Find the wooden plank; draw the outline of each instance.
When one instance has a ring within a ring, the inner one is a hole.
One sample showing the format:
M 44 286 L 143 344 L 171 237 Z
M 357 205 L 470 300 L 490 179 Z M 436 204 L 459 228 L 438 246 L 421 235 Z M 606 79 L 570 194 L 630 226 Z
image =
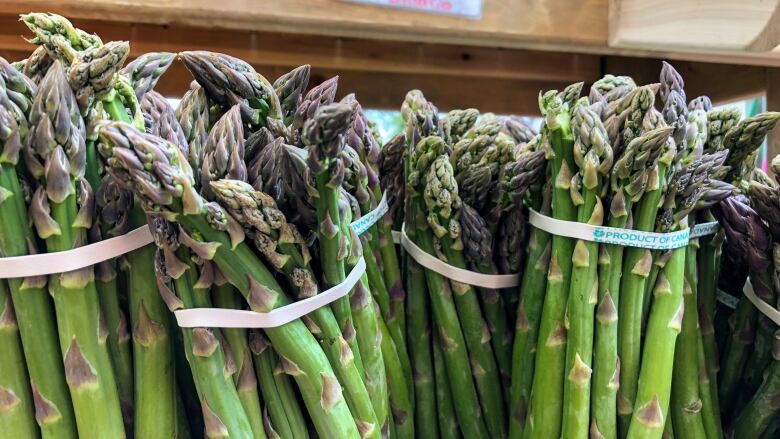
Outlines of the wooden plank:
M 606 41 L 606 24 L 607 0 L 585 0 L 574 2 L 567 0 L 547 0 L 530 2 L 526 0 L 485 0 L 482 17 L 478 20 L 339 2 L 334 0 L 265 0 L 261 2 L 250 0 L 133 0 L 61 0 L 56 3 L 42 0 L 5 0 L 0 6 L 0 12 L 15 13 L 39 10 L 60 13 L 69 17 L 142 23 L 181 24 L 194 26 L 358 37 L 361 38 L 502 46 L 532 43 L 600 46 Z
M 77 26 L 99 35 L 104 40 L 130 40 L 132 55 L 153 51 L 176 52 L 195 49 L 216 51 L 231 54 L 255 65 L 280 66 L 294 66 L 307 63 L 317 67 L 339 70 L 352 70 L 382 72 L 461 75 L 471 77 L 533 80 L 574 81 L 596 77 L 599 70 L 599 57 L 594 55 L 493 48 L 446 44 L 417 43 L 373 40 L 237 30 L 221 30 L 151 24 L 134 24 L 118 26 L 114 23 L 88 20 L 73 20 Z M 0 48 L 16 50 L 32 50 L 32 46 L 19 36 L 31 34 L 14 15 L 0 15 Z
M 366 108 L 392 110 L 399 110 L 406 92 L 416 88 L 422 90 L 428 98 L 438 106 L 442 112 L 455 108 L 473 107 L 500 114 L 539 115 L 537 100 L 538 91 L 552 88 L 561 89 L 569 82 L 519 80 L 502 78 L 481 79 L 467 76 L 435 75 L 415 73 L 389 73 L 348 70 L 338 70 L 314 67 L 312 71 L 310 85 L 315 85 L 332 76 L 339 75 L 339 98 L 348 93 L 356 93 L 360 101 Z M 192 77 L 181 63 L 174 63 L 157 85 L 156 90 L 168 97 L 180 97 L 187 90 Z M 290 67 L 280 66 L 256 65 L 257 70 L 269 79 L 273 79 L 287 72 Z M 23 59 L 29 52 L 16 50 L 0 49 L 0 56 L 10 60 Z
M 732 0 L 711 0 L 704 2 L 700 0 L 609 0 L 609 44 L 614 47 L 694 51 L 730 50 L 737 51 L 770 51 L 780 44 L 779 2 L 775 0 L 744 0 L 736 2 Z
M 685 91 L 689 100 L 699 95 L 706 94 L 716 103 L 725 103 L 762 94 L 765 87 L 765 77 L 767 69 L 760 66 L 720 64 L 690 61 L 672 61 L 671 63 L 681 74 L 685 82 Z M 641 59 L 624 57 L 606 56 L 603 63 L 603 72 L 608 73 L 632 76 L 639 83 L 651 83 L 659 81 L 661 59 Z
M 780 111 L 780 69 L 767 69 L 766 76 L 766 98 L 767 110 L 772 111 Z M 780 155 L 780 130 L 776 129 L 769 133 L 767 140 L 767 159 L 770 163 L 775 156 Z

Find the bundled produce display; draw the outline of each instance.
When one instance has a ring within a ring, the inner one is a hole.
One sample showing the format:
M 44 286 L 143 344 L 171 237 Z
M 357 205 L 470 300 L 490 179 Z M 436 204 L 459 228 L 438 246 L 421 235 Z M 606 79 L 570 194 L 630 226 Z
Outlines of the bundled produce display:
M 664 62 L 658 84 L 637 85 L 631 77 L 606 75 L 587 88 L 583 83 L 540 93 L 541 128 L 537 132 L 518 118 L 465 109 L 443 113 L 418 90 L 409 91 L 399 108 L 407 128 L 383 144 L 355 95 L 339 89 L 337 76 L 310 87 L 310 66 L 303 65 L 270 82 L 239 58 L 207 51 L 144 54 L 127 64 L 128 42 L 104 42 L 57 14 L 33 13 L 21 16 L 38 48 L 26 60 L 10 63 L 0 57 L 0 397 L 0 435 L 9 437 L 452 438 L 775 438 L 780 429 L 780 156 L 772 161 L 769 174 L 756 168 L 758 150 L 780 115 L 772 111 L 745 118 L 733 108 L 714 108 L 706 95 L 688 100 L 681 75 Z M 173 62 L 182 62 L 194 79 L 176 109 L 153 87 Z M 73 268 L 73 254 L 110 254 Z M 8 268 L 20 257 L 30 265 L 21 275 Z M 118 245 L 131 245 L 132 251 L 110 253 Z

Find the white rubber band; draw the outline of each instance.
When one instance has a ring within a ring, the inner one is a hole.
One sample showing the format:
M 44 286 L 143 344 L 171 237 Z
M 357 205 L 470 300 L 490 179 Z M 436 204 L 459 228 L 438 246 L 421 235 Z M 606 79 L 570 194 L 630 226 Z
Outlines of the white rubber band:
M 716 300 L 727 307 L 732 309 L 736 309 L 739 299 L 736 297 L 720 289 L 716 289 Z
M 520 274 L 500 275 L 489 275 L 475 272 L 455 267 L 444 262 L 436 257 L 425 252 L 409 239 L 405 231 L 405 223 L 401 231 L 401 244 L 413 259 L 421 265 L 448 278 L 462 283 L 486 288 L 497 289 L 514 287 L 520 284 Z
M 780 326 L 780 311 L 760 298 L 756 295 L 749 279 L 748 278 L 743 288 L 743 292 L 745 295 L 761 313 L 765 315 L 776 324 Z
M 401 243 L 402 235 L 400 231 L 393 230 L 392 233 L 392 237 L 393 241 L 395 244 L 399 244 Z
M 690 230 L 690 234 L 689 238 L 692 239 L 715 234 L 719 229 L 719 223 L 716 221 L 712 222 L 708 222 L 694 225 Z
M 149 228 L 145 225 L 131 231 L 124 235 L 111 238 L 95 243 L 65 251 L 12 257 L 0 258 L 0 278 L 15 278 L 39 276 L 68 272 L 91 266 L 106 260 L 112 259 L 152 243 L 153 239 Z
M 311 297 L 275 309 L 267 313 L 260 313 L 251 311 L 219 308 L 198 308 L 178 310 L 174 312 L 178 325 L 185 328 L 200 327 L 225 328 L 273 328 L 289 323 L 331 303 L 349 293 L 364 274 L 366 267 L 365 260 L 361 258 L 342 283 Z
M 602 226 L 595 226 L 577 222 L 566 221 L 548 217 L 530 209 L 529 223 L 535 227 L 557 236 L 563 236 L 593 242 L 651 249 L 672 249 L 686 246 L 689 241 L 689 229 L 668 233 L 656 233 Z
M 350 224 L 351 226 L 358 235 L 361 235 L 369 229 L 386 214 L 389 208 L 387 201 L 386 194 L 383 193 L 383 195 L 377 207 Z

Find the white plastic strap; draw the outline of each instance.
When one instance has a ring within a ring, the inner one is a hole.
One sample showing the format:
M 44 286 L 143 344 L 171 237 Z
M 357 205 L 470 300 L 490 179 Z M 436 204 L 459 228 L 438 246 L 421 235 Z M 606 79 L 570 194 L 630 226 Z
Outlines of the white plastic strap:
M 593 242 L 651 249 L 672 249 L 686 246 L 689 241 L 689 229 L 668 233 L 656 233 L 602 226 L 595 226 L 577 222 L 566 221 L 548 217 L 530 209 L 529 223 L 537 228 L 548 232 L 554 235 L 573 238 Z
M 91 266 L 106 260 L 112 259 L 152 243 L 153 239 L 149 228 L 145 225 L 131 231 L 124 235 L 111 238 L 95 243 L 65 251 L 12 257 L 0 258 L 0 278 L 14 278 L 38 276 L 68 272 Z
M 331 303 L 348 294 L 358 282 L 365 271 L 366 267 L 365 261 L 362 256 L 343 282 L 331 288 L 316 295 L 264 313 L 242 310 L 215 308 L 198 308 L 178 310 L 174 312 L 179 327 L 248 328 L 273 328 L 289 323 Z
M 716 289 L 716 300 L 727 307 L 732 309 L 736 309 L 739 299 L 736 297 L 720 289 Z
M 708 222 L 694 225 L 690 230 L 690 234 L 689 238 L 692 239 L 715 234 L 719 230 L 719 225 L 717 221 L 712 222 Z
M 760 298 L 756 295 L 749 279 L 748 278 L 743 288 L 743 292 L 745 295 L 753 304 L 758 310 L 772 320 L 775 324 L 780 325 L 780 311 Z
M 361 235 L 369 229 L 386 214 L 389 208 L 387 201 L 386 194 L 383 193 L 383 195 L 377 207 L 357 220 L 352 222 L 351 226 L 358 235 Z
M 520 274 L 500 275 L 490 275 L 474 272 L 449 265 L 436 257 L 425 252 L 409 239 L 405 231 L 405 223 L 401 231 L 401 244 L 413 259 L 421 265 L 450 279 L 463 283 L 480 287 L 495 289 L 508 288 L 517 286 L 520 282 Z

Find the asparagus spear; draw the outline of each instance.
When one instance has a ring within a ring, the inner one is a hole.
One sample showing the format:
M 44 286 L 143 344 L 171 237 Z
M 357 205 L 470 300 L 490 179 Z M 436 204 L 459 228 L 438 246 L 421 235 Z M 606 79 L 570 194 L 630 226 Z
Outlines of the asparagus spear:
M 253 433 L 249 420 L 244 411 L 237 391 L 229 372 L 227 353 L 221 341 L 218 333 L 206 328 L 183 328 L 183 335 L 186 357 L 190 365 L 200 401 L 204 424 L 205 437 L 250 437 Z M 189 250 L 181 244 L 173 225 L 160 218 L 156 218 L 152 224 L 158 248 L 155 257 L 155 268 L 158 288 L 171 309 L 205 307 L 212 306 L 208 291 L 214 275 L 209 264 L 203 264 L 201 274 L 192 262 L 186 262 L 191 256 Z M 262 437 L 262 431 L 254 433 Z
M 170 66 L 175 58 L 175 54 L 164 52 L 150 52 L 141 55 L 121 69 L 120 74 L 128 78 L 138 101 L 142 102 L 145 94 L 153 89 L 161 77 L 167 70 Z
M 303 128 L 305 121 L 313 117 L 317 110 L 322 106 L 328 105 L 334 102 L 338 81 L 338 76 L 327 79 L 311 89 L 304 95 L 295 112 L 291 126 L 294 130 L 300 130 Z
M 53 62 L 53 59 L 48 54 L 44 46 L 40 46 L 32 52 L 29 58 L 25 60 L 23 68 L 21 72 L 36 84 L 39 84 L 42 79 Z
M 654 298 L 648 321 L 636 399 L 630 425 L 627 434 L 627 438 L 661 438 L 669 412 L 669 404 L 674 366 L 675 345 L 683 324 L 684 305 L 683 300 L 685 261 L 685 247 L 673 249 L 669 259 L 658 277 L 654 291 Z M 669 190 L 664 200 L 663 210 L 658 221 L 658 231 L 667 232 L 687 227 L 687 218 L 708 183 L 712 170 L 721 167 L 725 158 L 725 153 L 718 153 L 711 155 L 706 155 L 674 173 Z
M 281 76 L 274 81 L 273 86 L 281 105 L 284 123 L 288 125 L 290 124 L 297 108 L 302 99 L 304 92 L 308 85 L 311 67 L 307 64 L 298 67 Z
M 619 305 L 620 278 L 622 271 L 623 246 L 605 245 L 599 258 L 598 301 L 596 316 L 595 348 L 594 355 L 592 408 L 593 412 L 592 431 L 606 438 L 617 438 L 616 412 L 620 371 L 620 362 L 617 351 L 618 333 L 618 319 L 617 312 Z M 657 161 L 672 131 L 672 128 L 658 128 L 641 135 L 630 142 L 616 161 L 611 176 L 611 190 L 608 226 L 623 228 L 628 225 L 633 205 L 642 197 Z
M 530 399 L 531 387 L 533 382 L 536 350 L 536 342 L 540 325 L 543 301 L 546 288 L 546 275 L 549 267 L 550 251 L 550 234 L 534 227 L 531 233 L 525 267 L 520 288 L 522 292 L 518 306 L 513 347 L 513 360 L 512 381 L 510 395 L 510 414 L 509 437 L 514 438 L 522 437 L 528 415 L 527 411 Z M 548 183 L 543 188 L 535 190 L 530 206 L 544 215 L 550 216 L 551 189 Z M 545 137 L 539 141 L 538 148 L 543 148 L 543 143 L 549 139 Z
M 30 13 L 21 15 L 20 19 L 35 35 L 30 41 L 31 43 L 44 46 L 49 56 L 66 64 L 70 64 L 80 51 L 101 46 L 102 42 L 98 36 L 74 27 L 70 21 L 60 15 L 47 13 Z
M 35 414 L 43 437 L 76 437 L 75 419 L 60 355 L 53 304 L 46 288 L 46 276 L 26 279 L 8 279 L 8 286 L 14 303 L 15 321 L 22 339 L 23 348 L 33 394 L 38 401 Z M 12 73 L 4 60 L 0 59 L 0 66 L 3 72 L 0 79 L 0 119 L 0 191 L 3 195 L 0 204 L 0 221 L 4 225 L 0 230 L 0 253 L 4 256 L 16 256 L 36 252 L 34 232 L 28 221 L 26 197 L 17 172 L 18 161 L 27 128 L 25 113 L 15 102 L 25 103 L 20 99 L 31 94 L 34 89 L 23 93 L 25 83 L 21 75 Z M 13 89 L 17 92 L 15 101 L 8 95 L 8 91 Z M 22 118 L 24 125 L 20 127 L 13 115 Z M 8 346 L 8 353 L 13 353 L 12 346 Z M 23 394 L 21 390 L 17 390 L 20 399 Z
M 494 354 L 490 345 L 489 335 L 484 334 L 487 329 L 481 311 L 474 287 L 454 281 L 450 281 L 468 350 L 475 368 L 481 371 L 474 376 L 482 407 L 482 411 L 489 433 L 497 437 L 506 437 L 505 417 L 500 378 Z M 424 178 L 423 197 L 427 219 L 441 253 L 451 265 L 461 268 L 466 268 L 466 263 L 462 251 L 463 246 L 458 219 L 460 212 L 461 202 L 458 195 L 458 188 L 450 161 L 444 156 L 438 156 L 431 164 Z
M 729 437 L 759 437 L 764 431 L 768 430 L 772 422 L 777 419 L 780 412 L 780 403 L 778 403 L 778 395 L 780 395 L 780 331 L 776 331 L 774 335 L 774 342 L 772 350 L 772 356 L 773 360 L 767 371 L 767 375 L 758 391 L 745 408 L 735 418 Z
M 281 119 L 281 108 L 279 100 L 271 84 L 248 64 L 241 60 L 227 55 L 204 51 L 189 51 L 179 53 L 179 58 L 199 83 L 206 91 L 209 97 L 226 110 L 236 105 L 240 106 L 241 119 L 254 130 L 267 124 L 266 118 Z
M 200 182 L 200 172 L 201 164 L 200 162 L 201 152 L 207 139 L 209 130 L 211 126 L 209 111 L 210 103 L 205 90 L 193 81 L 190 88 L 184 95 L 175 111 L 176 117 L 183 131 L 189 148 L 187 156 L 188 161 L 195 175 L 196 182 Z
M 26 151 L 30 172 L 44 184 L 36 190 L 30 208 L 30 214 L 40 237 L 45 240 L 48 252 L 64 251 L 86 243 L 86 230 L 91 225 L 93 196 L 89 184 L 83 178 L 86 159 L 83 122 L 80 117 L 75 97 L 68 84 L 63 67 L 56 61 L 41 83 L 30 117 L 31 133 Z M 100 313 L 93 271 L 91 267 L 72 272 L 50 276 L 50 291 L 53 295 L 67 382 L 70 388 L 79 434 L 85 437 L 124 437 L 124 430 L 114 376 L 106 344 L 107 333 Z
M 189 230 L 197 236 L 197 241 L 190 233 L 180 235 L 204 259 L 212 258 L 228 279 L 245 297 L 253 310 L 263 312 L 287 304 L 289 300 L 271 274 L 243 241 L 240 228 L 217 204 L 205 202 L 193 189 L 193 178 L 185 157 L 179 150 L 161 139 L 141 133 L 126 124 L 113 122 L 100 128 L 101 138 L 105 146 L 102 150 L 113 174 L 143 200 L 149 211 L 168 211 L 167 218 L 175 218 L 184 230 Z M 358 431 L 343 397 L 331 366 L 314 338 L 301 321 L 295 321 L 281 327 L 265 329 L 275 348 L 286 361 L 286 370 L 294 376 L 316 429 L 322 437 L 357 437 Z M 145 160 L 150 167 L 140 166 Z
M 564 406 L 562 432 L 563 437 L 586 437 L 589 429 L 593 341 L 593 321 L 598 289 L 597 270 L 598 244 L 578 239 L 572 257 L 571 285 L 567 308 L 569 338 L 566 355 L 566 380 L 564 384 Z M 575 140 L 573 152 L 575 162 L 580 170 L 572 179 L 571 194 L 573 203 L 578 206 L 577 221 L 601 226 L 604 216 L 600 195 L 604 177 L 610 171 L 613 161 L 612 149 L 608 143 L 606 132 L 597 114 L 588 108 L 586 99 L 575 107 L 572 125 Z
M 575 240 L 553 235 L 547 282 L 538 340 L 535 369 L 528 419 L 525 431 L 526 437 L 553 438 L 559 437 L 562 425 L 564 376 L 567 336 L 564 319 L 566 305 L 571 278 L 572 257 Z M 573 157 L 574 138 L 571 127 L 571 110 L 554 91 L 540 96 L 540 105 L 545 116 L 544 135 L 550 138 L 546 155 L 550 162 L 551 176 L 553 183 L 551 212 L 554 218 L 569 221 L 576 220 L 576 208 L 569 193 L 572 178 L 577 169 Z
M 317 294 L 317 284 L 309 263 L 311 258 L 303 238 L 294 226 L 287 223 L 284 213 L 278 209 L 273 199 L 265 193 L 253 190 L 250 185 L 234 180 L 222 180 L 211 184 L 219 201 L 245 228 L 257 247 L 274 268 L 284 274 L 297 293 L 298 297 L 305 298 Z M 333 313 L 329 308 L 322 308 L 308 315 L 319 330 L 315 335 L 319 338 L 339 380 L 345 388 L 347 401 L 354 415 L 358 420 L 373 414 L 370 398 L 350 351 L 347 347 Z
M 440 339 L 452 401 L 461 430 L 466 437 L 488 437 L 488 431 L 481 410 L 471 371 L 471 365 L 458 313 L 456 309 L 449 283 L 438 273 L 426 270 L 425 274 L 428 288 L 436 331 Z M 434 253 L 433 234 L 425 217 L 421 199 L 425 182 L 424 177 L 437 157 L 444 157 L 445 144 L 440 137 L 425 137 L 410 149 L 407 177 L 407 204 L 413 206 L 414 212 L 418 212 L 410 226 L 415 228 L 415 243 L 428 253 Z M 422 100 L 422 95 L 409 93 L 404 104 L 415 113 L 412 117 L 422 116 L 423 120 L 430 120 Z M 418 135 L 419 129 L 410 122 L 412 133 L 406 137 L 412 140 Z M 410 213 L 407 208 L 407 218 Z
M 2 313 L 0 313 L 0 348 L 4 354 L 0 369 L 2 373 L 0 377 L 0 426 L 6 434 L 22 437 L 38 437 L 39 431 L 35 424 L 33 395 L 31 393 L 28 382 L 29 378 L 24 363 L 24 356 L 10 294 L 4 281 L 0 281 L 0 299 L 2 303 Z
M 308 438 L 307 424 L 295 395 L 293 385 L 289 377 L 280 370 L 278 356 L 274 353 L 269 341 L 257 329 L 249 332 L 249 345 L 253 355 L 256 372 L 259 380 L 259 385 L 265 404 L 265 429 L 268 436 L 273 438 L 275 433 L 282 438 Z
M 96 282 L 100 296 L 100 302 L 108 330 L 108 346 L 117 383 L 117 388 L 126 425 L 131 426 L 135 417 L 133 412 L 134 398 L 133 378 L 134 374 L 130 340 L 131 335 L 128 325 L 128 319 L 120 302 L 120 293 L 119 276 L 114 261 L 104 261 L 96 267 Z M 132 194 L 119 188 L 109 175 L 105 175 L 96 193 L 96 205 L 100 215 L 100 225 L 90 230 L 92 242 L 100 242 L 104 236 L 108 237 L 121 236 L 130 231 L 129 213 L 132 208 Z

